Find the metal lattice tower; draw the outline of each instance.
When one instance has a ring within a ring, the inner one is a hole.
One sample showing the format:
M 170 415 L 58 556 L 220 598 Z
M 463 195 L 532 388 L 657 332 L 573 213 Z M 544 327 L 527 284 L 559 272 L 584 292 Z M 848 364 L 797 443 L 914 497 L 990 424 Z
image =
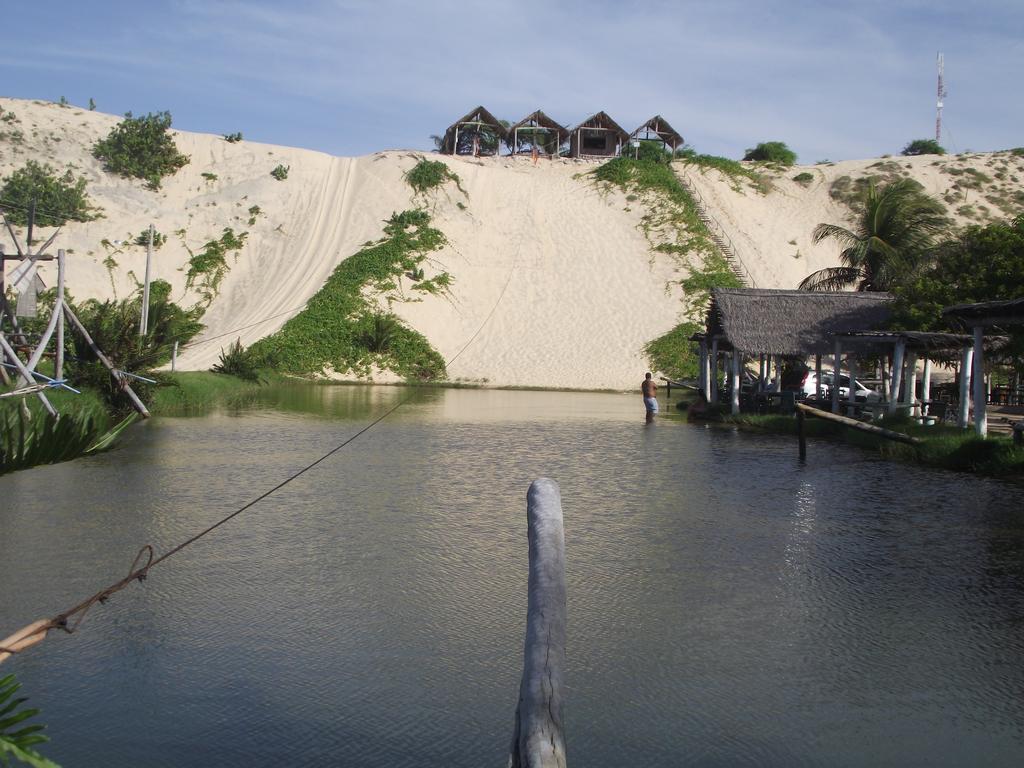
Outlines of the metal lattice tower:
M 935 138 L 936 142 L 941 142 L 941 130 L 942 112 L 944 104 L 944 100 L 947 94 L 944 84 L 944 55 L 940 51 L 937 55 L 937 68 L 938 72 L 937 83 L 937 106 L 935 132 Z

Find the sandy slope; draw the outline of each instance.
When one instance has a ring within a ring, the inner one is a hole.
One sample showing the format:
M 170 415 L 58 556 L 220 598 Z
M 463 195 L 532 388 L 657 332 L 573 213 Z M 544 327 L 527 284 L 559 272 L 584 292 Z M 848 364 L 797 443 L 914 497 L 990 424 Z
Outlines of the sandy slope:
M 76 298 L 127 296 L 143 275 L 145 248 L 126 244 L 152 223 L 169 239 L 155 257 L 154 276 L 171 281 L 180 300 L 188 304 L 199 298 L 185 289 L 186 247 L 195 250 L 229 226 L 249 236 L 205 317 L 207 330 L 179 359 L 180 368 L 205 369 L 216 361 L 221 348 L 238 337 L 246 345 L 278 329 L 322 284 L 337 264 L 366 242 L 380 238 L 386 217 L 417 205 L 403 175 L 421 155 L 395 151 L 352 159 L 251 142 L 229 143 L 219 136 L 179 132 L 175 142 L 192 161 L 154 193 L 138 182 L 110 176 L 88 152 L 91 145 L 110 130 L 117 117 L 49 103 L 0 98 L 0 177 L 33 158 L 86 177 L 91 198 L 104 210 L 104 219 L 67 225 L 56 244 L 69 252 L 68 285 Z M 450 185 L 429 200 L 435 225 L 448 237 L 449 246 L 433 255 L 428 271 L 446 269 L 454 278 L 451 295 L 395 305 L 394 310 L 425 335 L 451 363 L 449 377 L 498 385 L 634 389 L 647 366 L 641 348 L 681 320 L 680 265 L 670 256 L 652 253 L 637 226 L 641 211 L 618 195 L 601 195 L 581 174 L 594 166 L 572 161 L 530 163 L 529 159 L 444 159 L 461 178 L 466 197 Z M 839 176 L 864 174 L 874 160 L 811 167 L 817 178 L 807 189 L 789 180 L 801 168 L 779 175 L 770 194 L 736 190 L 720 174 L 679 167 L 701 191 L 760 287 L 791 287 L 810 270 L 835 263 L 836 246 L 810 244 L 810 232 L 819 221 L 842 221 L 849 211 L 829 198 L 830 183 Z M 932 191 L 942 194 L 954 180 L 929 158 L 900 159 Z M 279 163 L 290 167 L 288 179 L 277 182 L 269 173 Z M 250 206 L 261 211 L 250 225 Z

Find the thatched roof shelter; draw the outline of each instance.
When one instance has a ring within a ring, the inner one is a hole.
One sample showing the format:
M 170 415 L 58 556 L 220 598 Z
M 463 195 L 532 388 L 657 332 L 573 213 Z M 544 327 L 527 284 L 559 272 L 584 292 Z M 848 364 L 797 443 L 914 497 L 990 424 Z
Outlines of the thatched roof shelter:
M 629 134 L 610 117 L 605 112 L 601 111 L 588 118 L 573 128 L 570 135 L 570 157 L 613 157 L 618 154 L 622 145 L 629 140 Z
M 996 301 L 954 305 L 943 310 L 943 315 L 960 322 L 967 326 L 1014 325 L 1024 323 L 1024 296 L 1010 300 Z
M 478 106 L 447 128 L 439 151 L 445 154 L 477 155 L 482 154 L 490 155 L 498 154 L 501 142 L 508 142 L 508 132 L 503 124 L 482 106 Z
M 513 125 L 508 130 L 508 144 L 514 154 L 520 152 L 521 144 L 529 143 L 531 149 L 535 147 L 540 151 L 548 154 L 553 157 L 557 155 L 562 144 L 568 139 L 569 129 L 550 118 L 542 110 L 537 110 Z
M 682 136 L 672 128 L 670 124 L 659 115 L 656 115 L 643 124 L 630 134 L 630 138 L 643 141 L 652 140 L 659 140 L 674 153 L 676 148 L 685 144 Z
M 832 338 L 840 340 L 844 349 L 853 348 L 861 351 L 867 348 L 873 351 L 902 341 L 906 348 L 930 357 L 946 357 L 960 353 L 963 349 L 973 344 L 973 335 L 936 332 L 902 331 L 857 331 L 832 334 Z M 1008 340 L 1007 336 L 988 336 L 985 340 L 985 352 L 999 352 L 1004 348 Z
M 832 334 L 860 331 L 883 330 L 890 317 L 893 298 L 890 294 L 877 292 L 813 292 L 792 290 L 716 288 L 712 293 L 707 325 L 708 339 L 717 340 L 721 350 L 734 349 L 749 355 L 764 354 L 807 357 L 812 355 L 827 354 L 833 350 Z

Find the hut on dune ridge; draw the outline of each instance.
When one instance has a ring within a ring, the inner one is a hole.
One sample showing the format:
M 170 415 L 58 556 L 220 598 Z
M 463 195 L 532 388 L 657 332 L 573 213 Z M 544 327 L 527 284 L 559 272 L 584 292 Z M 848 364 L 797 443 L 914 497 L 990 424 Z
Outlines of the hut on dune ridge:
M 559 155 L 563 144 L 568 138 L 569 130 L 549 117 L 542 110 L 537 110 L 508 128 L 508 135 L 511 140 L 507 142 L 513 155 L 523 152 L 536 150 L 553 158 Z M 530 147 L 527 151 L 524 147 Z
M 441 141 L 440 152 L 444 154 L 480 156 L 481 155 L 498 155 L 502 143 L 508 143 L 508 128 L 482 106 L 478 106 L 448 127 Z
M 642 141 L 661 141 L 666 150 L 670 150 L 674 154 L 676 149 L 685 143 L 683 138 L 663 117 L 656 115 L 639 127 L 630 135 L 631 139 Z
M 588 118 L 573 128 L 570 134 L 570 156 L 575 158 L 590 157 L 614 157 L 619 154 L 623 145 L 629 141 L 629 134 L 610 117 L 605 112 L 601 111 Z

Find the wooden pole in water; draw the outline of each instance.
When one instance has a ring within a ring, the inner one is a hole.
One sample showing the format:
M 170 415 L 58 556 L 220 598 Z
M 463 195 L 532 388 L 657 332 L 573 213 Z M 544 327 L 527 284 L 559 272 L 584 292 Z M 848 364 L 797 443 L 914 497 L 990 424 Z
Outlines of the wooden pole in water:
M 806 456 L 805 413 L 802 409 L 798 409 L 796 414 L 797 418 L 798 432 L 799 454 L 800 460 L 805 460 Z
M 919 445 L 922 441 L 918 438 L 839 415 L 806 406 L 802 403 L 796 403 L 797 410 L 829 421 L 833 421 L 858 430 L 896 441 L 914 445 Z
M 540 477 L 531 484 L 527 498 L 529 553 L 528 607 L 523 671 L 508 768 L 566 768 L 566 759 L 562 713 L 564 685 L 566 619 L 566 600 L 564 536 L 560 491 L 556 481 Z

